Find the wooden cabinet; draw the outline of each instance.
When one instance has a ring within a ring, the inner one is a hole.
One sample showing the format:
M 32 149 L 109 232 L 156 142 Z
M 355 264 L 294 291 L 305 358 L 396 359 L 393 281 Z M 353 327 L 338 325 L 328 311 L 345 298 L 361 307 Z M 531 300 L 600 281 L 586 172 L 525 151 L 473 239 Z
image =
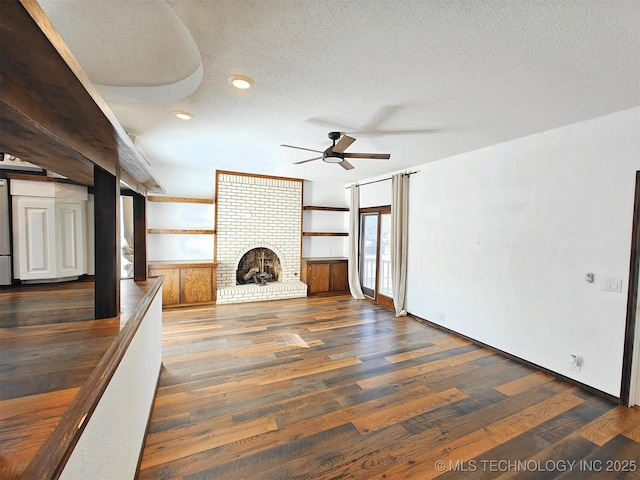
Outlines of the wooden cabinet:
M 348 263 L 346 259 L 343 259 L 342 261 L 330 263 L 330 279 L 329 292 L 349 292 L 348 275 Z
M 302 277 L 302 281 L 307 284 L 307 289 L 308 295 L 312 295 L 322 293 L 326 293 L 330 291 L 330 267 L 328 263 L 317 263 L 309 262 L 302 270 L 303 274 Z
M 149 269 L 148 276 L 153 277 L 164 276 L 162 288 L 162 305 L 165 306 L 176 305 L 180 304 L 180 269 L 175 267 L 161 268 L 157 268 L 149 261 Z
M 347 259 L 343 258 L 303 258 L 301 261 L 301 281 L 307 284 L 308 296 L 317 295 L 329 295 L 349 293 L 348 280 L 348 270 Z
M 180 297 L 181 303 L 194 303 L 215 302 L 216 284 L 216 271 L 215 267 L 208 267 L 198 267 L 180 268 Z
M 217 264 L 209 261 L 172 261 L 166 262 L 157 261 L 149 263 L 149 276 L 164 276 L 162 300 L 163 306 L 178 306 L 198 304 L 211 304 L 216 302 L 216 288 Z

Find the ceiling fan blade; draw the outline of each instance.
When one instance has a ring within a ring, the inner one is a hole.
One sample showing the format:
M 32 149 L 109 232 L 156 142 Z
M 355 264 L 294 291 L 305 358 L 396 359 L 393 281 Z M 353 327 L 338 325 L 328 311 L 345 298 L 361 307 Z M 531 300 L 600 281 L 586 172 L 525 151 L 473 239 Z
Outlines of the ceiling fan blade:
M 346 170 L 348 170 L 355 169 L 353 168 L 355 167 L 345 160 L 344 160 L 338 164 Z
M 375 159 L 386 160 L 390 159 L 390 154 L 383 154 L 361 153 L 344 153 L 343 156 L 345 158 L 356 158 Z
M 302 164 L 316 160 L 322 159 L 324 157 L 322 156 L 318 157 L 317 157 L 301 161 L 297 162 L 294 162 L 294 164 Z
M 300 147 L 290 145 L 282 144 L 280 146 L 284 147 L 297 149 L 314 152 L 319 153 L 324 153 L 321 151 Z
M 354 138 L 344 135 L 343 135 L 338 142 L 332 149 L 333 152 L 339 153 L 343 153 L 355 140 Z

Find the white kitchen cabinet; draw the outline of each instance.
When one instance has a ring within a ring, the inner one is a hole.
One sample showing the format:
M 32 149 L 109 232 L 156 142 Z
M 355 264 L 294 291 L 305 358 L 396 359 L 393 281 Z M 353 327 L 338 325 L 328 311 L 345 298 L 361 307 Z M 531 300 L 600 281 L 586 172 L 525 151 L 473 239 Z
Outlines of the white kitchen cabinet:
M 13 202 L 14 260 L 14 279 L 29 280 L 55 278 L 57 269 L 55 251 L 55 239 L 51 239 L 51 234 L 55 232 L 55 204 L 53 199 L 25 197 L 14 197 Z
M 56 203 L 55 207 L 56 223 L 56 246 L 57 270 L 58 276 L 66 277 L 79 276 L 86 273 L 85 258 L 84 236 L 83 234 L 85 222 L 83 221 L 84 211 L 84 206 L 80 203 L 68 203 Z
M 80 186 L 50 182 L 11 180 L 11 191 L 13 202 L 14 268 L 14 278 L 27 282 L 48 281 L 57 281 L 73 279 L 87 272 L 86 259 L 86 215 L 85 206 L 87 199 L 87 188 Z

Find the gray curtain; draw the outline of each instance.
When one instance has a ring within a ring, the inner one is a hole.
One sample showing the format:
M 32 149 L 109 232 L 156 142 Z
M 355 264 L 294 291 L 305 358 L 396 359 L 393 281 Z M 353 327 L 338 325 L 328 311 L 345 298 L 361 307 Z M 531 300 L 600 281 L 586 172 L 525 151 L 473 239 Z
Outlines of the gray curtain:
M 391 266 L 393 297 L 394 304 L 396 312 L 396 316 L 407 316 L 406 304 L 407 260 L 408 232 L 408 210 L 409 174 L 396 174 L 392 176 L 392 200 L 391 223 Z
M 361 288 L 358 269 L 358 265 L 359 225 L 359 208 L 360 203 L 359 198 L 359 185 L 351 185 L 351 192 L 349 230 L 349 245 L 348 268 L 348 274 L 349 286 L 351 294 L 355 299 L 360 300 L 364 299 L 364 295 Z

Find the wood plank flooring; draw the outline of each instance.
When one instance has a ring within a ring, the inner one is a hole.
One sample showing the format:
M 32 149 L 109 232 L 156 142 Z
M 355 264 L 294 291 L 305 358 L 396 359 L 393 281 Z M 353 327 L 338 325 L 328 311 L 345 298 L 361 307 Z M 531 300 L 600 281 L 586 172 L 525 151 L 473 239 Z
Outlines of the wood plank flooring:
M 0 289 L 0 478 L 17 478 L 58 423 L 61 417 L 119 330 L 119 322 L 93 321 L 93 282 L 75 282 L 48 285 L 44 287 L 34 285 Z
M 91 280 L 44 285 L 27 285 L 0 289 L 0 480 L 18 478 L 59 422 L 61 418 L 120 331 L 141 299 L 140 288 L 130 280 L 122 280 L 121 315 L 110 319 L 94 320 L 94 284 Z
M 585 391 L 410 318 L 396 319 L 390 310 L 346 297 L 322 297 L 269 302 L 165 310 L 163 333 L 164 362 L 138 478 L 142 480 L 269 479 L 310 479 L 547 478 L 640 478 L 640 410 L 620 407 Z

